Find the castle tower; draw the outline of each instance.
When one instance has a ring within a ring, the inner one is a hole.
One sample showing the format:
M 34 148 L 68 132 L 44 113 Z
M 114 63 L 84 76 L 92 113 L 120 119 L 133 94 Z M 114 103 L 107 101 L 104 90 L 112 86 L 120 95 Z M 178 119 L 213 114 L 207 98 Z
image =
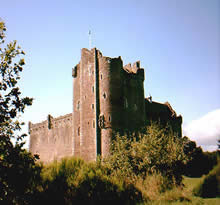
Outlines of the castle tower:
M 110 140 L 112 136 L 112 131 L 123 127 L 123 114 L 124 116 L 123 109 L 123 86 L 122 88 L 123 83 L 122 78 L 123 78 L 122 73 L 123 69 L 122 61 L 120 57 L 116 58 L 102 57 L 101 56 L 98 58 L 99 76 L 99 99 L 100 105 L 99 103 L 100 111 L 99 120 L 99 124 L 101 135 L 101 154 L 104 158 L 109 152 Z
M 90 51 L 85 48 L 81 50 L 81 58 L 80 62 L 73 70 L 74 83 L 73 84 L 73 133 L 74 141 L 73 139 L 74 146 L 73 148 L 75 156 L 79 156 L 86 160 L 95 160 L 97 155 L 97 137 L 98 139 L 97 132 L 97 117 L 96 102 L 97 104 L 96 95 L 97 95 L 96 90 L 96 75 L 97 71 L 96 60 L 96 48 Z
M 128 129 L 144 125 L 145 119 L 143 114 L 145 110 L 143 80 L 144 82 L 144 70 L 139 67 L 141 63 L 137 62 L 132 66 L 127 66 L 123 69 L 123 63 L 121 57 L 115 58 L 111 58 L 102 56 L 101 52 L 95 49 L 89 50 L 84 48 L 81 52 L 81 58 L 80 62 L 73 70 L 74 83 L 73 104 L 73 121 L 74 153 L 75 156 L 79 156 L 86 160 L 95 160 L 98 154 L 104 157 L 109 153 L 109 148 L 113 130 Z
M 142 113 L 145 112 L 145 105 L 144 88 L 143 84 L 145 79 L 144 70 L 143 68 L 140 68 L 140 61 L 136 61 L 133 65 L 129 64 L 125 66 L 124 65 L 123 71 L 124 69 L 124 77 L 123 81 L 124 81 L 123 87 L 124 91 L 124 107 L 125 111 L 124 116 L 125 128 L 130 129 L 135 129 L 139 128 L 144 125 L 145 125 L 145 118 L 146 116 Z

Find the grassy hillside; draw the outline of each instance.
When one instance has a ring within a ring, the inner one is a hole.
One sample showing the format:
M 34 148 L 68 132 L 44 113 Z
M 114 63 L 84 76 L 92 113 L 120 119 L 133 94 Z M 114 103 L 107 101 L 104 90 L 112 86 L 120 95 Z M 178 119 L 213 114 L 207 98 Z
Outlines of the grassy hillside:
M 146 202 L 143 204 L 148 205 L 167 205 L 165 204 L 177 205 L 181 204 L 188 205 L 192 205 L 190 204 L 197 205 L 219 205 L 220 203 L 220 198 L 205 198 L 197 197 L 193 195 L 193 189 L 199 185 L 203 180 L 204 177 L 198 178 L 194 178 L 184 177 L 183 181 L 184 185 L 185 185 L 183 189 L 175 189 L 168 191 L 167 191 L 159 196 L 157 200 L 153 201 Z

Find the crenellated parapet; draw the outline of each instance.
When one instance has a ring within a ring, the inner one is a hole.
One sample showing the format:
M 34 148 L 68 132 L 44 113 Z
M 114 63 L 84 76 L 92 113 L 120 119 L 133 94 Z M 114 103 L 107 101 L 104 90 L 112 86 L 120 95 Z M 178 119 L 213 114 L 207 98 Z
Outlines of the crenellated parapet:
M 55 118 L 52 118 L 51 123 L 53 128 L 65 127 L 66 125 L 71 126 L 72 126 L 72 113 L 68 114 L 66 114 L 66 115 Z M 48 123 L 49 125 L 49 120 Z
M 45 129 L 48 127 L 47 120 L 43 121 L 39 123 L 36 123 L 34 124 L 30 122 L 28 124 L 28 129 L 30 135 L 32 132 L 36 132 L 40 130 Z
M 140 68 L 140 61 L 136 61 L 135 64 L 134 62 L 132 66 L 131 63 L 128 64 L 123 67 L 125 71 L 129 72 L 127 73 L 132 73 L 136 74 Z
M 136 61 L 135 64 L 134 62 L 132 66 L 131 63 L 128 64 L 123 67 L 124 70 L 129 74 L 131 74 L 127 77 L 131 78 L 132 77 L 139 79 L 141 79 L 143 82 L 145 78 L 144 69 L 140 67 L 140 61 Z
M 29 122 L 28 126 L 29 130 L 29 133 L 36 132 L 45 129 L 49 129 L 63 127 L 67 125 L 72 126 L 72 113 L 55 118 L 54 118 L 49 114 L 47 118 L 47 120 L 43 121 L 42 122 L 33 124 L 34 123 Z

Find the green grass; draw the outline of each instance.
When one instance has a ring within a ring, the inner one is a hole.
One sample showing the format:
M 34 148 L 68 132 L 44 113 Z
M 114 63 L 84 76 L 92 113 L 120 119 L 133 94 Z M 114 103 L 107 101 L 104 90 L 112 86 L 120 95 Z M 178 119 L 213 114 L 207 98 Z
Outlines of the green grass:
M 146 202 L 144 205 L 178 205 L 182 204 L 187 205 L 219 205 L 220 203 L 220 198 L 206 198 L 206 199 L 199 197 L 193 196 L 192 191 L 194 188 L 195 187 L 202 181 L 203 177 L 199 178 L 194 178 L 184 177 L 183 183 L 185 185 L 183 189 L 172 189 L 174 190 L 167 191 L 160 196 L 159 195 L 158 200 Z
M 186 177 L 184 175 L 183 182 L 185 186 L 185 190 L 192 192 L 193 188 L 202 181 L 203 178 L 202 177 L 198 178 L 194 178 Z
M 192 197 L 192 201 L 189 203 L 187 204 L 196 204 L 213 205 L 219 205 L 220 203 L 220 198 L 205 198 L 204 200 L 204 198 L 192 196 Z M 192 195 L 192 191 L 203 179 L 203 177 L 198 178 L 194 178 L 184 177 L 183 183 L 185 184 L 185 191 L 189 192 Z M 176 204 L 178 204 L 177 202 Z

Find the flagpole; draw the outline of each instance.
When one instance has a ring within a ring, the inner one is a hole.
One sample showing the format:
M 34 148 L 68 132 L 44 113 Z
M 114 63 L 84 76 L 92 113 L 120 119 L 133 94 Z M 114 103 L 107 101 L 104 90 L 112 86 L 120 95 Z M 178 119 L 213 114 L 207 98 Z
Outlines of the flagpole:
M 92 45 L 91 32 L 91 31 L 90 29 L 88 35 L 89 33 L 89 48 L 91 51 Z

